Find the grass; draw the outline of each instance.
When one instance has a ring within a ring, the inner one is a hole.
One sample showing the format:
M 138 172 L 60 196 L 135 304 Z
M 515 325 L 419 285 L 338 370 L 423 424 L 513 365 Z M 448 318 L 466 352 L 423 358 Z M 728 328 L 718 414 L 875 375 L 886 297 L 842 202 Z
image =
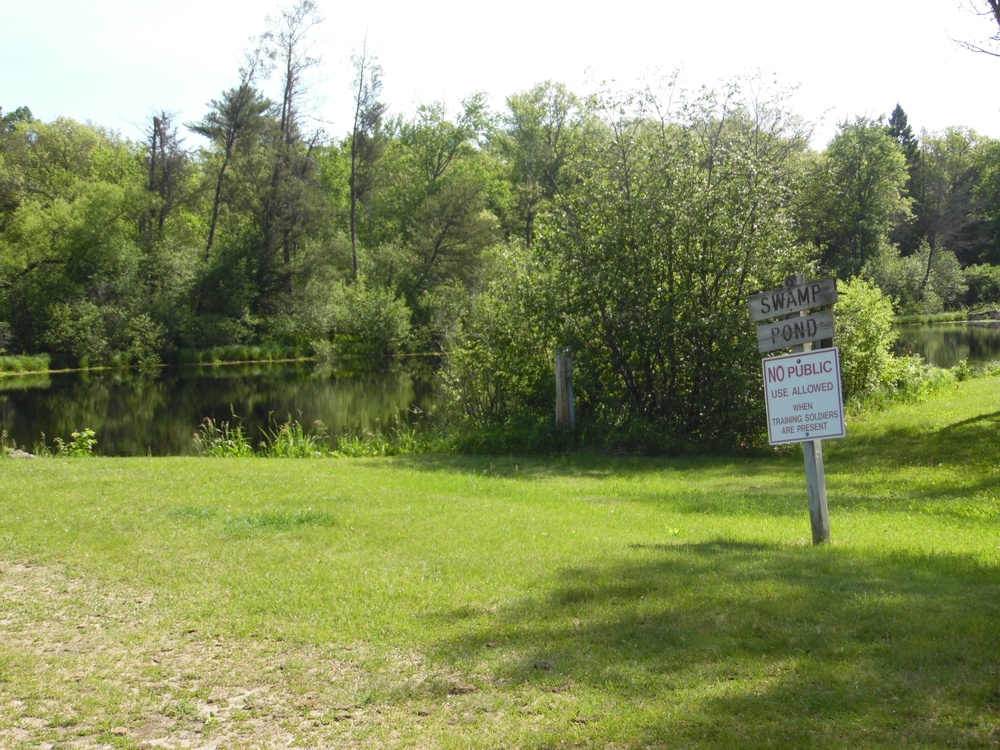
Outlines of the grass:
M 812 547 L 801 457 L 793 453 L 760 458 L 643 459 L 586 455 L 545 459 L 414 456 L 328 461 L 220 460 L 194 459 L 0 460 L 0 746 L 148 747 L 703 748 L 811 747 L 820 748 L 1000 747 L 1000 378 L 964 380 L 924 401 L 854 418 L 847 439 L 825 443 L 833 543 Z
M 375 431 L 347 432 L 337 436 L 329 436 L 322 422 L 316 422 L 309 430 L 291 416 L 279 424 L 272 414 L 268 428 L 262 429 L 262 438 L 256 448 L 253 438 L 243 430 L 241 419 L 234 414 L 232 423 L 225 421 L 218 423 L 209 417 L 204 420 L 194 438 L 199 456 L 226 458 L 268 457 L 273 458 L 319 458 L 326 457 L 351 458 L 395 456 L 429 450 L 433 440 L 419 438 L 415 427 L 403 424 L 397 419 L 387 428 L 378 427 Z
M 50 356 L 44 355 L 0 355 L 0 374 L 6 374 L 10 373 L 15 374 L 45 372 L 49 370 L 50 366 Z
M 308 358 L 309 352 L 307 348 L 300 345 L 286 345 L 273 343 L 261 345 L 226 345 L 201 350 L 183 349 L 178 352 L 177 359 L 181 364 L 199 364 L 210 365 L 257 362 L 281 362 L 298 360 Z
M 895 316 L 894 323 L 902 325 L 928 325 L 937 323 L 958 322 L 962 322 L 968 320 L 970 310 L 960 310 L 955 311 L 927 314 L 907 314 Z

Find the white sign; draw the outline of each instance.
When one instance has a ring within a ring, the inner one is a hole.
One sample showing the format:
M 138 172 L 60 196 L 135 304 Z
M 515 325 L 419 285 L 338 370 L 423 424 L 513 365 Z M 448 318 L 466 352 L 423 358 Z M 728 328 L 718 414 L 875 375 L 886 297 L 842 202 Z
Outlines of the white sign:
M 763 359 L 763 367 L 769 441 L 771 445 L 842 437 L 846 435 L 838 348 L 834 347 Z

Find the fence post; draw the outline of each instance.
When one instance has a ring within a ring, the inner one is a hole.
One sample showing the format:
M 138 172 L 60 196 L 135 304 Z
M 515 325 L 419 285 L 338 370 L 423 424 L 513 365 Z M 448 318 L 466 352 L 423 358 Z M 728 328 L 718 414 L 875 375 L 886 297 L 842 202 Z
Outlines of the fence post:
M 557 429 L 573 429 L 575 425 L 575 413 L 572 382 L 572 357 L 570 349 L 565 348 L 556 350 L 555 361 L 556 391 L 556 406 L 555 421 Z

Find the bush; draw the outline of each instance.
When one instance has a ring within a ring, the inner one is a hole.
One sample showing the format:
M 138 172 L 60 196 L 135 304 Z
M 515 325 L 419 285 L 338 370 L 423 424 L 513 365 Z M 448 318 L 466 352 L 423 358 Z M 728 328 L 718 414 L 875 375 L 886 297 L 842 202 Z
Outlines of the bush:
M 545 301 L 548 282 L 543 268 L 532 260 L 523 248 L 510 247 L 498 269 L 498 275 L 463 315 L 447 350 L 442 371 L 442 379 L 448 403 L 447 416 L 466 429 L 480 431 L 496 429 L 527 428 L 543 423 L 549 425 L 554 414 L 555 377 L 553 356 L 558 316 L 549 311 Z
M 964 276 L 967 287 L 965 298 L 966 307 L 987 306 L 995 306 L 1000 304 L 1000 267 L 988 264 L 968 266 L 964 271 Z
M 925 240 L 915 254 L 900 258 L 898 247 L 884 246 L 865 266 L 863 275 L 874 282 L 883 292 L 894 300 L 896 306 L 901 312 L 911 314 L 935 314 L 958 308 L 966 299 L 967 279 L 954 252 L 944 248 L 937 248 L 932 252 Z
M 325 427 L 318 421 L 314 426 L 314 433 L 307 432 L 301 423 L 289 416 L 286 422 L 279 425 L 274 422 L 272 417 L 269 429 L 263 430 L 264 436 L 258 451 L 259 455 L 268 457 L 307 458 L 319 457 L 329 450 Z
M 836 331 L 836 340 L 841 352 L 842 377 L 845 399 L 861 398 L 888 384 L 893 372 L 893 356 L 890 350 L 897 336 L 892 326 L 893 316 L 892 301 L 874 284 L 859 277 L 840 284 L 840 297 L 835 307 Z
M 377 287 L 369 288 L 362 282 L 342 288 L 340 300 L 333 314 L 333 341 L 338 354 L 348 356 L 373 356 L 380 357 L 396 355 L 406 350 L 410 336 L 410 311 L 403 299 L 396 296 L 391 290 Z
M 901 257 L 898 248 L 884 243 L 872 258 L 864 265 L 863 276 L 871 281 L 889 297 L 894 301 L 897 308 L 903 313 L 914 313 L 921 312 L 919 302 L 921 298 L 920 283 L 922 279 L 922 271 L 916 256 Z
M 161 361 L 161 353 L 165 348 L 167 332 L 164 326 L 155 322 L 147 314 L 142 313 L 126 318 L 116 333 L 116 347 L 118 351 L 116 359 L 119 364 L 132 365 L 142 367 L 159 365 Z
M 104 364 L 108 361 L 110 350 L 101 309 L 96 305 L 88 301 L 77 301 L 71 304 L 63 302 L 54 303 L 48 308 L 49 326 L 44 341 L 58 361 L 67 364 L 77 364 L 82 367 Z
M 215 457 L 251 457 L 255 456 L 253 444 L 242 428 L 242 421 L 233 414 L 234 425 L 230 427 L 230 423 L 225 421 L 218 425 L 210 418 L 205 418 L 194 437 L 195 446 L 199 455 Z
M 98 443 L 95 432 L 89 428 L 85 428 L 80 431 L 75 431 L 71 433 L 71 440 L 65 441 L 60 437 L 53 438 L 56 446 L 56 455 L 68 457 L 91 457 Z

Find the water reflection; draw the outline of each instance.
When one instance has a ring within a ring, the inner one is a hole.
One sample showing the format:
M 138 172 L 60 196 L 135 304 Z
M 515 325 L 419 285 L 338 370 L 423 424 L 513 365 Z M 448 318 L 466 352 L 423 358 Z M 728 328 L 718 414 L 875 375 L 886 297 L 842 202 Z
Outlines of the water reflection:
M 979 364 L 1000 359 L 1000 323 L 973 323 L 968 323 L 909 326 L 901 326 L 897 329 L 899 334 L 896 347 L 897 353 L 919 354 L 929 363 L 939 367 L 949 368 L 958 365 L 961 360 L 965 360 L 972 364 Z
M 219 423 L 239 417 L 246 433 L 256 439 L 267 426 L 293 418 L 309 428 L 319 420 L 331 434 L 362 429 L 371 430 L 403 421 L 411 423 L 427 419 L 435 404 L 435 380 L 428 368 L 393 366 L 378 372 L 340 374 L 308 363 L 175 368 L 146 373 L 125 371 L 56 374 L 0 378 L 0 425 L 18 445 L 30 448 L 44 436 L 49 445 L 54 436 L 68 437 L 72 431 L 88 427 L 96 431 L 102 455 L 185 455 L 194 453 L 193 435 L 206 416 Z

